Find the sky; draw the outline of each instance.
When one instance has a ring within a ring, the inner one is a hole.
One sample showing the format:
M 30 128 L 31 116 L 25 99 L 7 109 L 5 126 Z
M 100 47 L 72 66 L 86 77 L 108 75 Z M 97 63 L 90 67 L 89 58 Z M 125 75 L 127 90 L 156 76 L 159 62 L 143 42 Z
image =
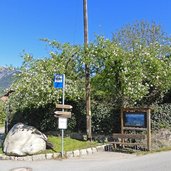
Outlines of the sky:
M 42 38 L 47 38 L 50 40 L 55 40 L 62 43 L 68 42 L 72 44 L 83 44 L 84 40 L 83 35 L 83 0 L 0 0 L 0 66 L 9 66 L 11 65 L 15 67 L 21 66 L 23 60 L 21 56 L 25 53 L 30 53 L 35 58 L 43 58 L 49 56 L 49 48 L 46 43 L 41 41 Z M 144 20 L 150 22 L 155 22 L 161 25 L 163 29 L 167 34 L 171 35 L 171 14 L 170 10 L 171 6 L 171 0 L 88 0 L 88 17 L 89 43 L 94 40 L 96 35 L 102 35 L 107 38 L 112 39 L 112 33 L 117 31 L 125 25 L 133 23 L 138 20 Z

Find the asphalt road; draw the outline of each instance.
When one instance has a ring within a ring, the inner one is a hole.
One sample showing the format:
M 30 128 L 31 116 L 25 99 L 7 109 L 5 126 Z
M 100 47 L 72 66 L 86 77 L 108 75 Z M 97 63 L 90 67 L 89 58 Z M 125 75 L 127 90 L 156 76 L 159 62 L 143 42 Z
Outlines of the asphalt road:
M 81 158 L 77 158 L 61 160 L 55 160 L 35 161 L 30 162 L 26 161 L 0 161 L 0 171 L 8 171 L 15 168 L 20 167 L 28 167 L 32 168 L 32 171 L 171 171 L 171 153 L 170 151 L 168 152 L 164 152 L 152 154 L 141 156 L 130 155 L 118 153 L 110 152 L 99 152 L 92 155 L 86 156 Z

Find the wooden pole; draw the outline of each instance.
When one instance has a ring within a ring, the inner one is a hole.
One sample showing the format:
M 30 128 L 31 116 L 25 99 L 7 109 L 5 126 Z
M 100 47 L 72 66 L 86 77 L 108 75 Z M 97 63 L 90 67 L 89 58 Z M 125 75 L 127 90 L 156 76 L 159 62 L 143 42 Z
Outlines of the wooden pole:
M 90 96 L 90 90 L 91 92 L 90 83 L 90 71 L 89 64 L 86 63 L 85 66 L 85 81 L 86 97 L 86 129 L 88 140 L 91 140 L 92 139 L 91 126 L 91 113 Z M 88 46 L 88 21 L 87 4 L 87 0 L 83 0 L 83 8 L 84 24 L 84 42 L 85 56 L 86 54 L 86 50 Z
M 123 116 L 124 118 L 123 114 L 124 110 L 123 112 L 123 108 L 121 108 L 121 124 L 120 122 L 121 126 L 121 133 L 123 136 L 124 132 L 124 127 L 123 129 L 124 125 L 124 120 Z M 124 143 L 124 138 L 121 138 L 121 142 Z
M 83 8 L 84 22 L 84 46 L 87 47 L 88 45 L 88 17 L 87 4 L 87 0 L 83 0 Z
M 121 126 L 121 134 L 125 133 L 124 132 L 123 127 L 124 127 L 123 118 L 123 111 L 124 113 L 123 108 L 121 108 L 121 124 L 120 122 Z
M 148 109 L 147 114 L 147 150 L 150 151 L 151 151 L 151 114 L 150 109 Z

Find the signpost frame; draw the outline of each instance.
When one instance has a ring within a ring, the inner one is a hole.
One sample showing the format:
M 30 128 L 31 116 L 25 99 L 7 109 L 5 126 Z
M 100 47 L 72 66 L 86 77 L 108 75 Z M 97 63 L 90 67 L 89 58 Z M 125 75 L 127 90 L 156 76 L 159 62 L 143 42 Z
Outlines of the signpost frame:
M 54 77 L 54 88 L 60 88 L 58 89 L 62 88 L 62 105 L 64 105 L 65 99 L 65 74 L 55 74 Z M 64 121 L 62 122 L 66 122 L 64 123 L 67 124 L 67 118 L 64 118 L 62 117 L 58 119 L 58 128 L 60 126 L 63 126 L 58 129 L 61 129 L 61 157 L 65 156 L 64 155 L 64 139 L 63 141 L 64 137 L 64 129 L 68 128 L 67 127 L 67 125 L 61 125 L 63 124 L 60 125 L 60 123 L 60 122 Z M 62 112 L 64 112 L 64 109 L 62 109 Z

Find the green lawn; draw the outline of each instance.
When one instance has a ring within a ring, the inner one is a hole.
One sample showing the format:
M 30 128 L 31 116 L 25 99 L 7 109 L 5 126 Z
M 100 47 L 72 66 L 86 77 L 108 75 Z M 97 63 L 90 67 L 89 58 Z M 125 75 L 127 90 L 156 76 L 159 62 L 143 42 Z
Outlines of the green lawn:
M 91 147 L 94 147 L 99 144 L 97 142 L 81 141 L 69 138 L 70 137 L 66 137 L 65 139 L 64 137 L 64 151 L 71 151 L 79 149 L 83 149 Z M 48 136 L 48 141 L 52 143 L 54 147 L 54 149 L 56 152 L 60 152 L 61 150 L 61 137 L 52 136 Z M 47 150 L 47 152 L 53 152 L 53 150 Z

